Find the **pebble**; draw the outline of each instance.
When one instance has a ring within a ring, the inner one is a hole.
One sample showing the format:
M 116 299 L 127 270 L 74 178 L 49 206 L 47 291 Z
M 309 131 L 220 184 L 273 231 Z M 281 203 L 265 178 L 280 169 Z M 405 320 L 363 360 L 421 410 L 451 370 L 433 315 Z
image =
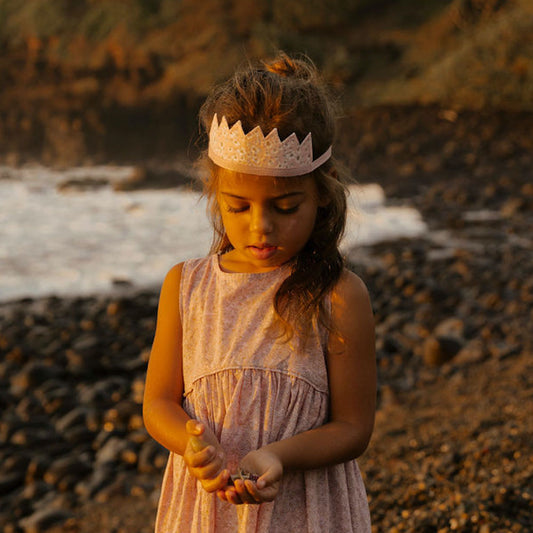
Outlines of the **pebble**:
M 72 512 L 61 509 L 42 509 L 21 520 L 20 525 L 23 529 L 25 533 L 39 533 L 57 524 L 64 524 L 68 521 L 75 518 Z
M 460 351 L 463 343 L 454 337 L 440 336 L 430 336 L 424 341 L 423 348 L 423 361 L 429 366 L 440 366 L 449 361 Z
M 95 466 L 92 472 L 88 478 L 82 478 L 75 487 L 75 493 L 83 499 L 88 500 L 93 497 L 105 487 L 113 482 L 114 476 L 114 470 L 112 466 L 99 464 Z
M 486 359 L 488 356 L 487 349 L 482 342 L 478 339 L 473 339 L 460 349 L 454 359 L 454 363 L 459 365 L 463 365 L 479 363 Z
M 92 470 L 89 454 L 84 454 L 77 457 L 72 455 L 55 459 L 50 465 L 43 476 L 44 481 L 50 485 L 58 485 L 60 481 L 67 477 L 82 478 Z

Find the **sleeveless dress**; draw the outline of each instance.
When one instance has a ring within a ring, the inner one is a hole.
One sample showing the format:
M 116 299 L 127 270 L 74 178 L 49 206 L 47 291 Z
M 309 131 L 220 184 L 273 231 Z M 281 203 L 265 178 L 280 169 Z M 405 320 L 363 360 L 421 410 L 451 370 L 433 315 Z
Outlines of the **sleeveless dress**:
M 183 332 L 184 409 L 190 416 L 207 424 L 214 432 L 226 453 L 230 473 L 236 471 L 240 460 L 249 452 L 270 443 L 322 425 L 328 421 L 328 385 L 325 352 L 327 335 L 316 328 L 304 352 L 295 350 L 294 343 L 282 343 L 269 333 L 273 318 L 273 296 L 290 271 L 286 266 L 264 273 L 228 273 L 221 270 L 217 254 L 187 261 L 183 265 L 180 293 L 180 308 Z M 198 481 L 190 475 L 180 455 L 170 452 L 163 480 L 156 522 L 156 533 L 287 533 L 370 532 L 370 519 L 366 493 L 357 463 L 353 461 L 321 469 L 284 473 L 277 497 L 274 501 L 257 505 L 235 505 L 220 501 L 215 494 L 207 493 Z

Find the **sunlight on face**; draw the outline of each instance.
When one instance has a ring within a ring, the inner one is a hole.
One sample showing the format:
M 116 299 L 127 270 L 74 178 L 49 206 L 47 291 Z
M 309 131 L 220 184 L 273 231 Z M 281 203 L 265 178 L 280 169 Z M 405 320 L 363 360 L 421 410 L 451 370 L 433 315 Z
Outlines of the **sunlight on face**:
M 316 186 L 313 178 L 308 175 L 299 177 L 283 178 L 251 175 L 239 173 L 222 169 L 219 175 L 217 199 L 226 233 L 234 249 L 221 257 L 220 264 L 224 270 L 236 272 L 262 272 L 274 269 L 292 259 L 306 244 L 313 230 L 317 212 L 318 202 Z

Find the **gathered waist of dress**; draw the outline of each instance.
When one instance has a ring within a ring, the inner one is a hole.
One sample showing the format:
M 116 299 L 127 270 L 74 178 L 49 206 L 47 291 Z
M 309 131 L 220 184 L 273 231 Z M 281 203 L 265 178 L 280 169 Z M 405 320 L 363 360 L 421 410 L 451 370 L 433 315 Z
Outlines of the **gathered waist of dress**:
M 224 377 L 224 386 L 228 386 L 227 378 L 231 377 L 231 382 L 235 385 L 240 382 L 246 381 L 252 386 L 259 386 L 261 381 L 267 378 L 270 386 L 277 383 L 277 387 L 285 387 L 289 386 L 293 387 L 299 383 L 302 385 L 306 384 L 317 392 L 327 395 L 329 391 L 327 381 L 319 382 L 311 376 L 307 376 L 290 369 L 276 369 L 257 366 L 224 366 L 226 367 L 215 368 L 194 376 L 184 376 L 185 388 L 184 393 L 184 397 L 188 396 L 194 389 L 196 384 L 203 380 L 209 380 L 214 387 L 220 376 Z
M 233 367 L 211 372 L 198 377 L 192 384 L 183 401 L 183 407 L 190 417 L 208 424 L 224 447 L 233 450 L 234 457 L 237 461 L 250 451 L 265 445 L 323 425 L 328 420 L 329 404 L 329 396 L 326 390 L 320 390 L 315 384 L 304 378 L 286 371 L 253 367 Z

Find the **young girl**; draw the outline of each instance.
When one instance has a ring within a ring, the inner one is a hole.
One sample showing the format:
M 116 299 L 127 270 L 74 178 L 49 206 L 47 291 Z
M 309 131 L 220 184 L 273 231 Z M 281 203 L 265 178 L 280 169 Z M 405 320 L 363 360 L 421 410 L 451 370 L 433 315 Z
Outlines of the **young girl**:
M 216 233 L 210 256 L 178 264 L 169 271 L 161 290 L 156 332 L 148 369 L 144 401 L 144 420 L 149 433 L 170 451 L 162 488 L 156 524 L 156 532 L 292 532 L 370 532 L 370 518 L 365 490 L 355 458 L 365 451 L 373 429 L 376 391 L 373 317 L 367 291 L 360 278 L 345 269 L 338 247 L 346 219 L 346 196 L 330 154 L 335 130 L 331 104 L 311 62 L 282 55 L 272 62 L 251 66 L 214 90 L 200 111 L 201 121 L 209 135 L 205 188 Z

